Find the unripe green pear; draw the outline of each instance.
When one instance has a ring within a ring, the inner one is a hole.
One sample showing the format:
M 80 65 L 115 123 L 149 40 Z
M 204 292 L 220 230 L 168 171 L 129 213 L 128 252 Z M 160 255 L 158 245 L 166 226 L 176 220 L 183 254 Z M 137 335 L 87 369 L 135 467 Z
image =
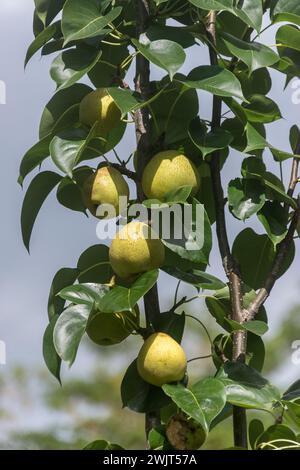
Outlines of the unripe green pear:
M 202 446 L 206 439 L 206 435 L 204 430 L 202 426 L 189 417 L 182 413 L 173 416 L 168 423 L 166 429 L 166 435 L 170 443 L 175 449 L 180 450 L 197 450 Z
M 197 170 L 193 162 L 180 152 L 175 150 L 169 150 L 160 152 L 153 157 L 146 166 L 142 178 L 142 187 L 145 194 L 149 199 L 156 199 L 163 200 L 167 193 L 173 191 L 182 186 L 192 186 L 194 195 L 198 191 L 200 184 L 200 178 Z
M 105 136 L 120 123 L 121 116 L 121 112 L 112 98 L 105 89 L 101 88 L 93 91 L 86 95 L 80 103 L 79 116 L 80 122 L 90 127 L 92 127 L 98 121 L 97 132 L 98 136 Z
M 117 234 L 113 240 L 109 252 L 110 261 L 113 271 L 121 278 L 126 279 L 138 274 L 158 268 L 163 265 L 165 256 L 165 249 L 162 242 L 148 225 L 142 222 L 133 221 L 123 227 Z
M 175 382 L 182 380 L 185 374 L 187 363 L 186 355 L 183 349 L 172 337 L 165 333 L 160 332 L 153 334 L 146 339 L 138 355 L 137 362 L 137 368 L 140 375 L 146 382 L 159 387 L 166 383 Z
M 92 214 L 96 216 L 97 208 L 100 205 L 105 204 L 109 204 L 114 207 L 116 216 L 119 215 L 119 198 L 122 196 L 129 198 L 129 188 L 127 183 L 121 173 L 116 169 L 108 165 L 97 170 L 95 174 L 90 175 L 85 181 L 83 185 L 83 198 L 86 205 Z M 105 218 L 109 218 L 109 214 L 108 216 Z
M 96 312 L 89 321 L 87 327 L 86 331 L 90 339 L 96 344 L 106 346 L 117 344 L 121 342 L 129 336 L 134 330 L 138 320 L 138 318 L 133 312 L 108 313 Z

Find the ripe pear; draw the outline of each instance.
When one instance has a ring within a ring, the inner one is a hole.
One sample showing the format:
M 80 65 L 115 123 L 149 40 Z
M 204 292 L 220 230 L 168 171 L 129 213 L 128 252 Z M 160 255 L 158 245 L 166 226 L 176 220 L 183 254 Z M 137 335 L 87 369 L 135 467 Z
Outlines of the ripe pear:
M 156 199 L 163 200 L 168 192 L 175 190 L 181 186 L 192 186 L 194 195 L 198 190 L 200 185 L 200 179 L 199 174 L 193 162 L 180 152 L 175 150 L 168 150 L 160 152 L 154 156 L 146 166 L 142 178 L 142 187 L 145 194 L 149 199 Z
M 113 271 L 121 278 L 127 279 L 137 274 L 149 271 L 160 267 L 164 263 L 165 253 L 164 245 L 155 232 L 145 223 L 137 221 L 133 221 L 123 227 L 117 234 L 113 240 L 109 252 L 110 261 Z
M 121 118 L 121 112 L 110 95 L 109 95 L 105 89 L 101 88 L 93 91 L 86 95 L 80 103 L 79 116 L 80 122 L 90 127 L 92 127 L 98 120 L 97 133 L 100 136 L 105 136 L 113 129 L 117 126 Z
M 129 336 L 134 330 L 137 324 L 138 318 L 135 314 L 130 312 L 112 313 L 108 313 L 96 312 L 88 323 L 86 331 L 90 339 L 96 344 L 106 346 L 117 344 L 121 342 Z
M 158 387 L 170 382 L 174 382 L 182 380 L 185 374 L 187 363 L 186 355 L 183 349 L 172 337 L 164 333 L 160 332 L 153 334 L 147 338 L 138 355 L 137 362 L 137 368 L 141 377 L 147 382 Z
M 91 174 L 85 181 L 83 185 L 83 199 L 87 207 L 93 215 L 96 215 L 97 207 L 102 204 L 109 204 L 113 206 L 115 210 L 115 216 L 119 215 L 119 200 L 120 196 L 129 197 L 129 187 L 122 174 L 116 169 L 112 167 L 106 166 L 97 170 L 95 174 Z M 110 218 L 109 215 L 105 218 Z
M 168 423 L 166 429 L 166 435 L 170 443 L 175 449 L 180 450 L 197 450 L 202 446 L 206 439 L 206 435 L 204 430 L 202 426 L 195 421 L 184 414 L 180 413 L 173 416 Z

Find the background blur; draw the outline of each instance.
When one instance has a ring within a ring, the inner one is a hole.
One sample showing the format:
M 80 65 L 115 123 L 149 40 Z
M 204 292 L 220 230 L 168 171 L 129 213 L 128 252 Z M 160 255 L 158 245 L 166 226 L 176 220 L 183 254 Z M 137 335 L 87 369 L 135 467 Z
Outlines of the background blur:
M 82 251 L 97 242 L 95 219 L 87 219 L 81 214 L 69 211 L 58 204 L 53 193 L 46 202 L 35 226 L 29 256 L 22 244 L 19 222 L 23 193 L 17 182 L 19 163 L 25 151 L 37 141 L 39 120 L 43 108 L 54 92 L 54 85 L 48 73 L 53 56 L 40 59 L 38 53 L 31 61 L 25 72 L 23 66 L 26 50 L 33 38 L 32 29 L 33 0 L 0 0 L 0 81 L 6 85 L 6 104 L 0 104 L 0 131 L 1 173 L 0 196 L 2 215 L 0 237 L 0 340 L 6 343 L 6 365 L 0 365 L 0 447 L 37 449 L 78 448 L 95 439 L 105 438 L 129 448 L 143 448 L 143 417 L 121 408 L 119 385 L 127 366 L 136 355 L 141 342 L 133 337 L 119 346 L 108 348 L 97 348 L 87 342 L 81 346 L 76 362 L 72 369 L 63 371 L 63 389 L 59 386 L 47 371 L 42 358 L 42 336 L 47 323 L 46 307 L 49 288 L 53 275 L 62 266 L 73 267 Z M 300 377 L 300 361 L 292 361 L 292 343 L 300 339 L 299 252 L 292 268 L 277 284 L 266 307 L 269 315 L 268 352 L 264 374 L 282 388 Z M 273 72 L 274 85 L 270 96 L 279 103 L 284 119 L 269 126 L 269 142 L 283 149 L 289 149 L 288 136 L 290 125 L 300 124 L 299 104 L 295 104 L 295 89 L 290 84 L 283 93 L 284 81 L 282 75 Z M 207 354 L 209 346 L 195 322 L 190 325 L 183 342 L 189 357 Z M 160 290 L 162 309 L 167 310 L 172 304 L 176 283 L 164 273 L 160 275 Z M 226 423 L 214 431 L 206 444 L 208 448 L 232 445 L 230 433 L 223 430 Z M 218 331 L 214 322 L 209 319 L 203 301 L 199 300 L 188 305 L 188 310 L 206 322 L 212 335 Z M 235 152 L 225 165 L 224 182 L 239 175 L 241 156 Z M 204 360 L 193 363 L 190 376 L 199 378 L 213 371 L 211 362 Z M 130 130 L 117 151 L 125 159 L 134 149 L 134 135 Z M 201 116 L 209 119 L 210 96 L 205 93 L 199 93 Z M 212 251 L 210 272 L 224 279 L 217 252 Z M 198 50 L 182 69 L 183 73 L 207 58 L 204 52 L 199 54 Z M 241 224 L 230 216 L 228 222 L 232 241 Z M 274 44 L 274 32 L 270 29 L 260 40 L 269 45 Z M 182 283 L 179 293 L 190 296 L 194 291 Z M 290 162 L 284 163 L 284 176 L 288 181 Z M 262 228 L 255 220 L 252 226 L 261 234 Z M 161 77 L 160 70 L 154 70 L 152 78 Z

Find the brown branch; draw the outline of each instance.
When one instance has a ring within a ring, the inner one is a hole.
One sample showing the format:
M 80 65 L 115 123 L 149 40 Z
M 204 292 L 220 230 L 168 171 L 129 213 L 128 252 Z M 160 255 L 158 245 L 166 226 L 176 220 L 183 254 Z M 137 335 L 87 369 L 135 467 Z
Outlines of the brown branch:
M 151 156 L 150 127 L 150 117 L 147 107 L 137 110 L 134 115 L 137 146 L 137 180 L 141 181 L 144 169 Z M 146 101 L 150 95 L 150 67 L 149 62 L 142 54 L 138 54 L 136 58 L 135 91 L 140 93 L 142 100 Z M 156 317 L 160 312 L 157 284 L 155 284 L 149 292 L 144 297 L 144 304 L 147 328 L 151 325 L 152 319 Z M 135 0 L 137 16 L 136 27 L 137 38 L 146 31 L 149 19 L 149 5 L 147 0 Z M 150 430 L 160 424 L 160 410 L 146 414 L 145 421 L 145 426 L 146 436 L 148 437 Z M 137 195 L 140 202 L 144 200 L 144 195 L 141 186 L 137 185 Z
M 232 319 L 243 324 L 243 305 L 242 282 L 237 264 L 232 255 L 228 239 L 225 214 L 224 206 L 225 206 L 224 194 L 222 186 L 220 166 L 220 151 L 215 151 L 211 157 L 210 166 L 216 214 L 216 226 L 219 249 L 225 271 L 229 281 L 229 285 L 231 301 Z M 234 407 L 233 412 L 234 436 L 235 445 L 247 448 L 247 428 L 246 413 L 244 409 Z M 247 341 L 246 333 L 241 330 L 233 332 L 233 348 L 232 361 L 244 361 L 246 353 Z M 214 94 L 213 101 L 212 124 L 212 132 L 221 126 L 222 104 L 222 99 Z M 215 47 L 216 44 L 216 12 L 212 11 L 208 16 L 207 21 L 207 33 L 209 41 Z M 215 48 L 210 45 L 209 49 L 211 65 L 218 65 L 218 60 Z
M 137 183 L 135 184 L 140 184 L 140 182 L 138 178 L 137 173 L 134 171 L 129 170 L 125 165 L 117 163 L 111 163 L 108 165 L 116 169 L 122 174 L 130 179 L 131 179 Z

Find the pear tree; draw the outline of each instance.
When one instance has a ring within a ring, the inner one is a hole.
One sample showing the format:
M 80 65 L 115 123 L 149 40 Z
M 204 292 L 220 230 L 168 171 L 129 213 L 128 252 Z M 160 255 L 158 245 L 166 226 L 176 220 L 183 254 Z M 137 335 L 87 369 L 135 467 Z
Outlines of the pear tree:
M 268 329 L 267 301 L 277 283 L 283 287 L 282 275 L 287 281 L 297 247 L 300 214 L 299 181 L 300 135 L 299 123 L 291 123 L 290 132 L 280 149 L 270 140 L 268 126 L 284 118 L 274 98 L 274 79 L 280 79 L 275 92 L 283 95 L 284 87 L 300 75 L 300 9 L 298 0 L 35 0 L 33 27 L 34 38 L 27 51 L 25 66 L 38 51 L 43 56 L 54 56 L 49 75 L 57 88 L 42 112 L 38 141 L 25 154 L 20 164 L 19 183 L 26 189 L 21 216 L 23 242 L 28 250 L 35 220 L 47 196 L 56 190 L 57 202 L 67 211 L 77 211 L 84 224 L 87 213 L 98 225 L 113 217 L 119 230 L 113 240 L 99 242 L 78 254 L 77 266 L 58 270 L 49 289 L 48 322 L 43 340 L 44 359 L 49 371 L 61 382 L 61 362 L 72 365 L 85 334 L 98 345 L 100 359 L 104 348 L 120 343 L 132 335 L 136 343 L 136 359 L 128 365 L 120 385 L 123 406 L 145 415 L 145 441 L 150 449 L 197 449 L 202 447 L 212 430 L 228 418 L 232 420 L 232 448 L 273 449 L 300 448 L 300 389 L 299 380 L 283 392 L 263 372 L 265 349 L 263 338 Z M 185 284 L 193 287 L 196 297 L 203 296 L 208 312 L 216 322 L 219 333 L 214 338 L 205 324 L 204 308 L 194 312 L 195 332 L 201 325 L 208 334 L 210 349 L 204 357 L 211 361 L 211 375 L 205 377 L 200 358 L 190 358 L 181 345 L 183 337 L 188 342 L 185 324 L 188 298 L 178 296 Z M 176 222 L 170 222 L 171 235 L 153 226 L 155 215 L 176 207 L 181 210 L 181 238 L 172 237 Z M 174 304 L 167 312 L 162 311 L 160 297 L 164 285 L 158 277 L 161 272 L 177 283 Z M 223 266 L 223 276 L 216 277 L 215 264 L 210 262 L 214 242 Z M 198 359 L 198 378 L 189 377 L 189 363 Z M 129 214 L 135 204 L 146 215 L 143 221 Z M 265 412 L 272 416 L 273 424 L 265 430 L 263 420 Z M 86 448 L 103 448 L 103 435 Z M 256 410 L 262 418 L 250 421 L 248 410 Z M 118 210 L 120 198 L 126 198 L 125 210 Z M 187 209 L 192 214 L 188 223 L 182 217 Z M 46 159 L 51 169 L 42 169 Z M 225 184 L 224 170 L 231 180 Z M 200 223 L 196 216 L 200 209 Z

